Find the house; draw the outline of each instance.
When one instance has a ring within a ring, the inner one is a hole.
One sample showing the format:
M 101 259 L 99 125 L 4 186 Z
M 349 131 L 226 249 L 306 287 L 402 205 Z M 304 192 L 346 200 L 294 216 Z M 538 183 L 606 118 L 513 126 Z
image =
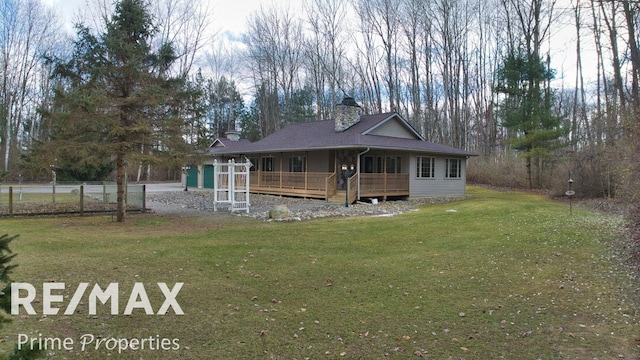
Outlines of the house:
M 329 199 L 336 194 L 347 190 L 350 202 L 365 198 L 432 197 L 465 195 L 467 159 L 475 153 L 426 141 L 408 122 L 395 112 L 372 115 L 362 115 L 362 108 L 351 98 L 346 96 L 336 110 L 335 119 L 331 120 L 292 124 L 256 142 L 239 139 L 238 132 L 232 132 L 224 139 L 215 139 L 209 150 L 209 160 L 204 164 L 190 170 L 186 177 L 187 184 L 192 187 L 213 188 L 213 161 L 237 161 L 251 160 L 250 191 L 256 193 Z

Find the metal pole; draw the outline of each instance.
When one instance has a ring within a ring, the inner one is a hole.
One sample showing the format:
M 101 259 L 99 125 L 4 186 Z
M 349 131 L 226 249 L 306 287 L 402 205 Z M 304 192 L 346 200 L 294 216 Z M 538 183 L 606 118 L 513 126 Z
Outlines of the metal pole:
M 572 181 L 571 175 L 569 172 L 569 178 L 568 183 L 569 185 L 569 189 L 566 193 L 566 194 L 569 198 L 570 204 L 570 215 L 572 215 L 572 197 L 575 193 L 572 189 L 573 179 Z
M 184 191 L 188 191 L 188 179 L 190 167 L 188 166 L 184 166 L 183 168 L 183 172 L 185 176 L 185 187 Z
M 82 184 L 80 187 L 79 199 L 80 203 L 80 215 L 83 216 L 84 212 L 84 187 Z
M 349 182 L 348 171 L 345 171 L 345 176 L 346 182 L 345 180 L 346 188 L 346 192 L 345 190 L 346 195 L 345 200 L 345 207 L 349 208 Z
M 54 205 L 56 202 L 56 171 L 54 170 L 52 170 L 52 174 L 53 178 L 52 187 L 53 193 L 52 191 L 53 201 Z
M 8 192 L 9 197 L 8 201 L 9 205 L 9 216 L 12 217 L 13 217 L 13 188 L 11 185 L 9 188 L 9 194 Z

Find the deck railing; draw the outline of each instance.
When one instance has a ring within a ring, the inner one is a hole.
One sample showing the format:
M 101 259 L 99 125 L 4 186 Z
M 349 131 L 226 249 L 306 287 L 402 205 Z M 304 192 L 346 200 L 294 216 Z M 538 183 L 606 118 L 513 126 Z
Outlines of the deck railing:
M 304 196 L 328 199 L 336 192 L 336 173 L 320 172 L 271 172 L 257 171 L 250 174 L 250 187 L 252 192 L 296 196 Z M 407 196 L 409 192 L 409 174 L 384 174 L 356 173 L 349 180 L 349 196 L 353 202 L 359 197 Z
M 251 173 L 250 179 L 250 187 L 253 192 L 284 195 L 301 196 L 317 197 L 326 199 L 335 193 L 335 173 L 321 172 L 270 172 L 259 171 Z
M 335 172 L 326 178 L 326 193 L 325 200 L 327 200 L 336 193 L 337 189 L 336 180 L 337 175 L 336 172 Z
M 360 197 L 375 196 L 392 196 L 396 195 L 401 196 L 409 195 L 409 174 L 403 173 L 398 174 L 374 173 L 360 173 Z
M 348 200 L 350 204 L 354 203 L 358 198 L 358 173 L 356 173 L 348 179 Z

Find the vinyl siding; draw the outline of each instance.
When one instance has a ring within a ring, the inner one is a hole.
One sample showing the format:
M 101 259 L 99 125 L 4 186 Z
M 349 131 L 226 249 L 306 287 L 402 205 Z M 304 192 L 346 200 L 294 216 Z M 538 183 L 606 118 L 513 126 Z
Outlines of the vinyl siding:
M 430 155 L 416 155 L 414 154 L 410 156 L 410 197 L 432 197 L 451 196 L 464 195 L 466 184 L 466 159 L 457 157 L 448 157 L 462 160 L 461 167 L 461 178 L 451 179 L 445 177 L 445 160 L 447 157 L 435 156 L 431 156 L 435 158 L 434 162 L 435 172 L 433 178 L 417 178 L 417 156 L 428 156 Z
M 401 138 L 415 139 L 417 137 L 412 133 L 404 126 L 398 121 L 394 118 L 382 124 L 374 129 L 367 134 L 371 135 L 375 135 L 392 137 Z

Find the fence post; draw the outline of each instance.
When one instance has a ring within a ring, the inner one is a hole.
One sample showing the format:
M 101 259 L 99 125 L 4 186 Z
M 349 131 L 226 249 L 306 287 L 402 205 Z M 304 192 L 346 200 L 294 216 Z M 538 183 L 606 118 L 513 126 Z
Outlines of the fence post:
M 79 200 L 80 198 L 80 215 L 83 216 L 84 212 L 84 187 L 82 184 L 80 187 Z
M 144 183 L 142 186 L 142 213 L 146 213 L 146 186 Z
M 13 188 L 11 185 L 9 188 L 9 200 L 8 198 L 9 206 L 9 216 L 12 217 L 13 217 Z

